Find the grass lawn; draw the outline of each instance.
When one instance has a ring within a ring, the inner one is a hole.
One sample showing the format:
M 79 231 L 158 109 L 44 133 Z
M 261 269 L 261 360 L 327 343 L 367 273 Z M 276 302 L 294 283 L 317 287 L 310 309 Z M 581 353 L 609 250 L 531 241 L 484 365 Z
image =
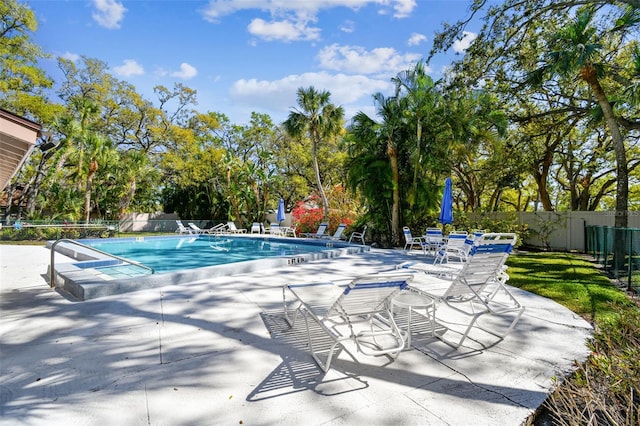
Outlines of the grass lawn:
M 551 299 L 573 311 L 592 322 L 597 322 L 609 319 L 615 314 L 612 303 L 631 304 L 630 300 L 624 292 L 611 283 L 604 273 L 591 262 L 579 255 L 567 253 L 553 252 L 534 252 L 520 251 L 510 256 L 507 263 L 510 278 L 508 284 Z

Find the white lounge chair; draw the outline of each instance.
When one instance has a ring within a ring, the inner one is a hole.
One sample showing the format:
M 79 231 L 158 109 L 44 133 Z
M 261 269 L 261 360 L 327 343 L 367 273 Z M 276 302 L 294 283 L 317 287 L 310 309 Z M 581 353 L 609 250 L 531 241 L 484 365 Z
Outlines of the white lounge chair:
M 179 220 L 176 220 L 177 228 L 175 232 L 181 234 L 190 234 L 194 233 L 192 229 L 185 227 L 183 223 Z
M 321 236 L 320 238 L 335 241 L 345 239 L 342 235 L 347 226 L 345 223 L 341 223 L 338 227 L 335 232 L 332 236 L 326 235 Z
M 405 226 L 403 229 L 403 234 L 405 239 L 405 243 L 404 250 L 411 250 L 415 247 L 420 248 L 426 255 L 426 243 L 424 239 L 420 237 L 413 237 L 411 233 L 410 228 Z
M 203 229 L 204 233 L 213 234 L 222 234 L 227 232 L 227 225 L 223 223 L 218 223 L 220 224 L 215 225 L 212 227 L 207 229 Z
M 294 284 L 283 285 L 283 298 L 285 317 L 290 326 L 294 328 L 298 314 L 304 318 L 309 349 L 313 357 L 323 371 L 328 372 L 337 349 L 342 348 L 355 360 L 354 356 L 344 344 L 349 341 L 355 344 L 356 350 L 366 355 L 375 356 L 385 355 L 394 360 L 405 346 L 407 334 L 398 327 L 390 311 L 390 299 L 408 285 L 412 278 L 412 274 L 366 276 L 355 279 L 347 287 L 340 287 L 330 282 Z M 381 321 L 375 318 L 381 314 L 385 320 Z M 319 326 L 312 329 L 312 322 Z M 327 337 L 331 340 L 327 344 Z
M 237 233 L 235 234 L 242 233 L 246 233 L 247 231 L 246 229 L 242 228 L 238 229 L 233 221 L 228 221 L 226 225 L 226 227 L 230 233 Z
M 308 238 L 320 238 L 324 236 L 326 232 L 327 226 L 328 228 L 328 223 L 324 222 L 319 225 L 319 226 L 316 232 L 314 233 L 305 233 L 299 234 L 302 236 Z
M 197 234 L 201 234 L 208 233 L 209 231 L 209 229 L 203 229 L 199 227 L 195 224 L 193 222 L 189 222 L 188 224 L 189 228 L 193 231 L 191 233 Z
M 362 244 L 365 245 L 365 234 L 368 226 L 364 226 L 362 232 L 352 232 L 348 241 L 350 244 L 354 240 L 361 240 Z
M 525 309 L 507 288 L 506 283 L 508 276 L 504 269 L 505 262 L 514 246 L 506 238 L 502 240 L 484 238 L 493 234 L 486 234 L 473 248 L 467 261 L 453 280 L 446 280 L 427 275 L 423 275 L 412 282 L 411 288 L 436 300 L 438 304 L 436 311 L 436 320 L 443 304 L 457 312 L 471 318 L 463 331 L 456 331 L 462 335 L 458 341 L 451 341 L 439 336 L 446 343 L 457 349 L 469 335 L 470 331 L 475 327 L 502 339 L 510 332 L 519 320 Z M 477 321 L 484 315 L 512 316 L 511 321 L 502 332 L 480 325 Z M 433 289 L 446 283 L 446 290 L 441 294 L 437 294 Z M 447 321 L 446 315 L 441 314 L 442 319 L 441 323 Z M 515 234 L 501 234 L 505 235 L 513 235 L 515 240 Z

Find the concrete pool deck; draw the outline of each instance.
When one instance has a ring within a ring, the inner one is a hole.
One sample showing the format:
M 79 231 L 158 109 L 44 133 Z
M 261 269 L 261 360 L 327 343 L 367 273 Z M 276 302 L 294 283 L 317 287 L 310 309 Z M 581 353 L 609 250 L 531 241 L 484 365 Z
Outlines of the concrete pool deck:
M 106 424 L 186 425 L 360 424 L 379 425 L 520 425 L 542 404 L 553 386 L 552 378 L 573 370 L 573 360 L 584 360 L 589 353 L 584 341 L 592 334 L 589 323 L 550 300 L 516 289 L 512 290 L 527 310 L 515 328 L 502 342 L 481 332 L 455 351 L 437 339 L 413 339 L 413 350 L 403 352 L 395 362 L 358 355 L 359 364 L 343 354 L 334 361 L 331 370 L 324 375 L 305 349 L 305 335 L 302 326 L 289 330 L 283 321 L 281 285 L 285 283 L 330 280 L 344 283 L 360 275 L 388 271 L 409 257 L 400 250 L 378 250 L 278 268 L 161 287 L 79 302 L 49 288 L 46 274 L 50 253 L 45 247 L 0 245 L 0 425 L 45 425 Z

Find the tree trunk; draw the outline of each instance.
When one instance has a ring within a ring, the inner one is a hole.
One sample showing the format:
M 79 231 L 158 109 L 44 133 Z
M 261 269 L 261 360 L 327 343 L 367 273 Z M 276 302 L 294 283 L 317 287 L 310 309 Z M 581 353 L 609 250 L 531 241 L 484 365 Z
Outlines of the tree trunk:
M 392 195 L 393 199 L 391 223 L 392 227 L 392 245 L 397 246 L 401 243 L 399 242 L 400 232 L 400 206 L 399 183 L 399 174 L 397 153 L 397 149 L 393 144 L 392 140 L 388 140 L 387 145 L 387 153 L 389 157 L 390 165 L 392 172 Z
M 31 218 L 35 211 L 35 206 L 43 174 L 43 170 L 46 159 L 46 155 L 43 154 L 38 166 L 35 178 L 34 179 L 33 188 L 28 197 L 26 207 L 27 213 Z
M 416 136 L 417 140 L 416 143 L 416 159 L 414 167 L 414 173 L 412 185 L 412 193 L 409 199 L 410 207 L 412 208 L 414 204 L 417 197 L 417 183 L 419 174 L 419 170 L 421 163 L 421 145 L 422 129 L 421 118 L 418 114 Z
M 595 68 L 591 66 L 586 66 L 581 71 L 581 76 L 590 86 L 601 108 L 613 142 L 616 160 L 616 172 L 617 176 L 616 197 L 616 208 L 615 227 L 620 228 L 626 228 L 628 223 L 628 177 L 626 151 L 621 133 L 610 103 L 597 77 Z
M 126 211 L 129 206 L 134 198 L 137 186 L 135 177 L 132 177 L 129 181 L 129 188 L 126 195 L 119 203 L 119 219 L 123 219 Z
M 89 167 L 89 172 L 87 176 L 86 186 L 85 191 L 85 200 L 84 204 L 85 218 L 85 223 L 89 225 L 91 211 L 90 200 L 91 202 L 92 188 L 92 184 L 94 176 L 98 169 L 98 162 L 95 160 L 91 160 Z
M 543 208 L 544 211 L 553 211 L 553 208 L 547 186 L 547 182 L 550 168 L 552 163 L 552 154 L 548 150 L 544 156 L 543 160 L 540 162 L 540 166 L 534 169 L 533 175 L 535 180 L 538 187 L 538 191 Z
M 317 186 L 322 200 L 324 215 L 324 220 L 326 223 L 329 219 L 329 208 L 327 199 L 323 187 L 320 175 L 319 167 L 317 159 L 317 148 L 318 140 L 317 134 L 311 134 L 312 144 L 312 152 L 313 162 L 316 180 Z

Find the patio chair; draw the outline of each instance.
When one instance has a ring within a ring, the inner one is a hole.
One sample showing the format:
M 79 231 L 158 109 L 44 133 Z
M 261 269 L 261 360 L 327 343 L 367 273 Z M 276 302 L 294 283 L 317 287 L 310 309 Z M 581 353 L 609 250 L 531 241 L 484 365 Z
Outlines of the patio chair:
M 444 244 L 444 239 L 443 232 L 440 228 L 434 227 L 428 227 L 423 237 L 425 244 L 425 252 L 429 252 L 434 255 Z
M 282 236 L 287 237 L 297 238 L 296 231 L 296 226 L 286 227 L 287 226 L 284 227 L 280 226 L 281 230 Z
M 251 227 L 250 232 L 253 234 L 260 234 L 264 233 L 264 228 L 263 224 L 258 222 L 254 222 Z
M 242 228 L 238 229 L 233 221 L 228 221 L 226 225 L 227 230 L 231 233 L 237 233 L 235 234 L 242 233 L 246 233 L 247 231 L 246 229 Z
M 176 220 L 177 228 L 175 232 L 181 234 L 192 234 L 193 232 L 193 230 L 184 226 L 184 225 L 180 220 Z
M 365 234 L 368 226 L 364 226 L 362 232 L 353 232 L 350 236 L 348 242 L 351 243 L 353 239 L 354 240 L 361 240 L 363 245 L 365 245 Z
M 314 233 L 305 233 L 299 234 L 302 236 L 306 238 L 320 238 L 324 235 L 325 235 L 328 225 L 328 223 L 324 222 L 319 225 L 319 226 L 316 232 Z
M 525 309 L 506 286 L 508 276 L 503 268 L 507 258 L 513 249 L 513 245 L 508 238 L 502 239 L 487 239 L 483 238 L 472 249 L 469 258 L 460 271 L 452 281 L 442 279 L 426 275 L 419 279 L 412 282 L 411 289 L 435 299 L 437 303 L 436 318 L 443 304 L 457 312 L 470 318 L 458 341 L 449 341 L 442 336 L 438 336 L 441 340 L 455 348 L 460 347 L 474 327 L 502 339 L 512 330 L 522 315 Z M 512 316 L 514 317 L 501 333 L 493 329 L 479 324 L 479 319 L 485 315 Z M 448 284 L 443 294 L 435 294 L 433 288 L 444 283 Z
M 283 231 L 279 223 L 271 223 L 269 229 L 268 228 L 268 233 L 275 236 L 284 236 L 283 233 Z
M 395 269 L 408 269 L 423 272 L 438 277 L 453 280 L 462 270 L 466 261 L 474 254 L 473 247 L 479 245 L 495 244 L 515 246 L 517 239 L 516 233 L 489 233 L 473 239 L 469 238 L 465 239 L 465 248 L 468 252 L 463 262 L 438 263 L 437 260 L 432 263 L 409 261 L 397 265 Z M 502 270 L 506 272 L 506 267 L 503 263 Z
M 410 228 L 405 226 L 403 227 L 403 231 L 405 242 L 404 250 L 411 250 L 415 247 L 420 248 L 426 255 L 426 243 L 424 239 L 420 237 L 413 237 L 411 233 Z
M 340 287 L 331 282 L 288 284 L 283 286 L 283 299 L 285 318 L 291 327 L 295 326 L 298 314 L 304 318 L 309 349 L 313 358 L 325 373 L 329 370 L 337 349 L 344 350 L 357 362 L 353 354 L 349 352 L 346 343 L 351 342 L 359 352 L 369 356 L 387 356 L 391 359 L 395 359 L 405 346 L 406 333 L 398 327 L 390 311 L 390 299 L 406 287 L 412 278 L 412 274 L 368 276 L 357 278 L 345 287 Z M 385 320 L 378 320 L 380 314 Z
M 473 245 L 474 240 L 470 238 L 466 231 L 451 231 L 448 236 L 445 242 L 436 253 L 434 264 L 448 263 L 452 261 L 465 262 L 470 251 Z
M 342 235 L 347 226 L 345 223 L 341 223 L 336 230 L 334 234 L 330 236 L 328 235 L 324 235 L 319 238 L 331 240 L 333 241 L 342 240 L 345 238 Z

